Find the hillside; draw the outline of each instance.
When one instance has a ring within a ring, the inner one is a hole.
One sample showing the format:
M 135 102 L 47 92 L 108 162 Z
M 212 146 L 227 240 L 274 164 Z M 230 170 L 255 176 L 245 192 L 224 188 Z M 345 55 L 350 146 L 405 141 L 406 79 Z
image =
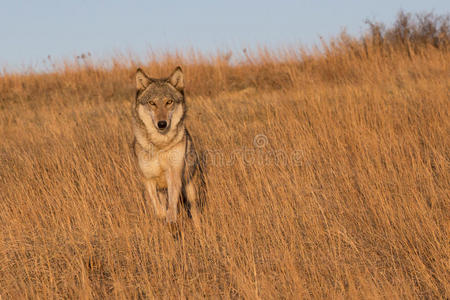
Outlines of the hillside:
M 56 66 L 51 72 L 5 73 L 0 79 L 0 295 L 5 298 L 161 298 L 202 297 L 245 298 L 449 298 L 450 176 L 450 119 L 449 114 L 450 58 L 448 17 L 425 15 L 418 18 L 401 13 L 392 27 L 371 23 L 365 36 L 356 38 L 343 34 L 315 49 L 245 50 L 239 63 L 233 63 L 234 53 L 220 53 L 213 57 L 198 53 L 168 53 L 164 58 L 146 61 L 143 68 L 154 77 L 167 75 L 177 64 L 182 66 L 186 76 L 188 112 L 187 125 L 207 165 L 207 205 L 202 215 L 202 228 L 198 232 L 184 214 L 179 235 L 174 236 L 165 223 L 155 218 L 151 204 L 145 202 L 130 146 L 132 139 L 130 108 L 135 95 L 134 73 L 139 64 L 129 57 L 116 57 L 108 68 L 94 63 L 87 57 Z

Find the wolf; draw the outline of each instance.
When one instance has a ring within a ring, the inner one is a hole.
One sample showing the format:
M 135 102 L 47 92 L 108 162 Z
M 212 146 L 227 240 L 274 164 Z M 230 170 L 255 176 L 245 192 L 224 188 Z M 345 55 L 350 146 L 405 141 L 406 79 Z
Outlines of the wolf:
M 193 143 L 191 136 L 185 126 L 186 106 L 184 90 L 184 75 L 182 69 L 178 65 L 168 78 L 151 78 L 139 67 L 136 72 L 136 95 L 132 111 L 134 137 L 133 148 L 142 177 L 146 192 L 154 207 L 156 215 L 161 218 L 166 218 L 167 223 L 174 223 L 177 219 L 177 208 L 180 201 L 185 204 L 189 216 L 198 224 L 199 212 L 203 205 L 205 193 L 205 185 L 203 169 Z

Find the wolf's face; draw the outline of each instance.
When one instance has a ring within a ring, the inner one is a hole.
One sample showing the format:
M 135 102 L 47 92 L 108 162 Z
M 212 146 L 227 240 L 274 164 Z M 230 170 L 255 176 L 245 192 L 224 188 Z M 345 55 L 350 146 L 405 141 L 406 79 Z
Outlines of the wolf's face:
M 184 89 L 183 75 L 181 68 L 177 67 L 170 77 L 161 79 L 154 79 L 149 77 L 139 68 L 136 75 L 137 90 L 136 103 L 137 113 L 147 127 L 152 126 L 162 135 L 171 130 L 171 126 L 176 126 L 181 119 L 184 113 L 184 98 L 183 87 Z

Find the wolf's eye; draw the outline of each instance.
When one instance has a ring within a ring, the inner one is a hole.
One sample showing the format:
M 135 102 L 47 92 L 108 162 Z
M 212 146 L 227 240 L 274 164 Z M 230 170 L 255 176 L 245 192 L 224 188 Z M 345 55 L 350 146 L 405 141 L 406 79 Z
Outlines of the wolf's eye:
M 148 103 L 152 106 L 153 106 L 157 105 L 152 101 L 151 101 Z
M 173 100 L 168 100 L 166 103 L 166 105 L 169 105 L 173 103 Z

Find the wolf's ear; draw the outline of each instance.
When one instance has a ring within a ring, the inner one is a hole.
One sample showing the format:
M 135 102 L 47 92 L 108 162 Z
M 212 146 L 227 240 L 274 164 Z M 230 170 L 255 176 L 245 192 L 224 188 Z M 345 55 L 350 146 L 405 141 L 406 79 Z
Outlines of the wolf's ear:
M 184 87 L 184 76 L 182 70 L 180 66 L 177 66 L 173 72 L 169 77 L 168 79 L 169 83 L 173 86 L 179 91 L 183 91 Z
M 141 68 L 138 68 L 136 74 L 136 86 L 137 90 L 143 90 L 149 85 L 151 81 L 150 79 L 144 72 Z

